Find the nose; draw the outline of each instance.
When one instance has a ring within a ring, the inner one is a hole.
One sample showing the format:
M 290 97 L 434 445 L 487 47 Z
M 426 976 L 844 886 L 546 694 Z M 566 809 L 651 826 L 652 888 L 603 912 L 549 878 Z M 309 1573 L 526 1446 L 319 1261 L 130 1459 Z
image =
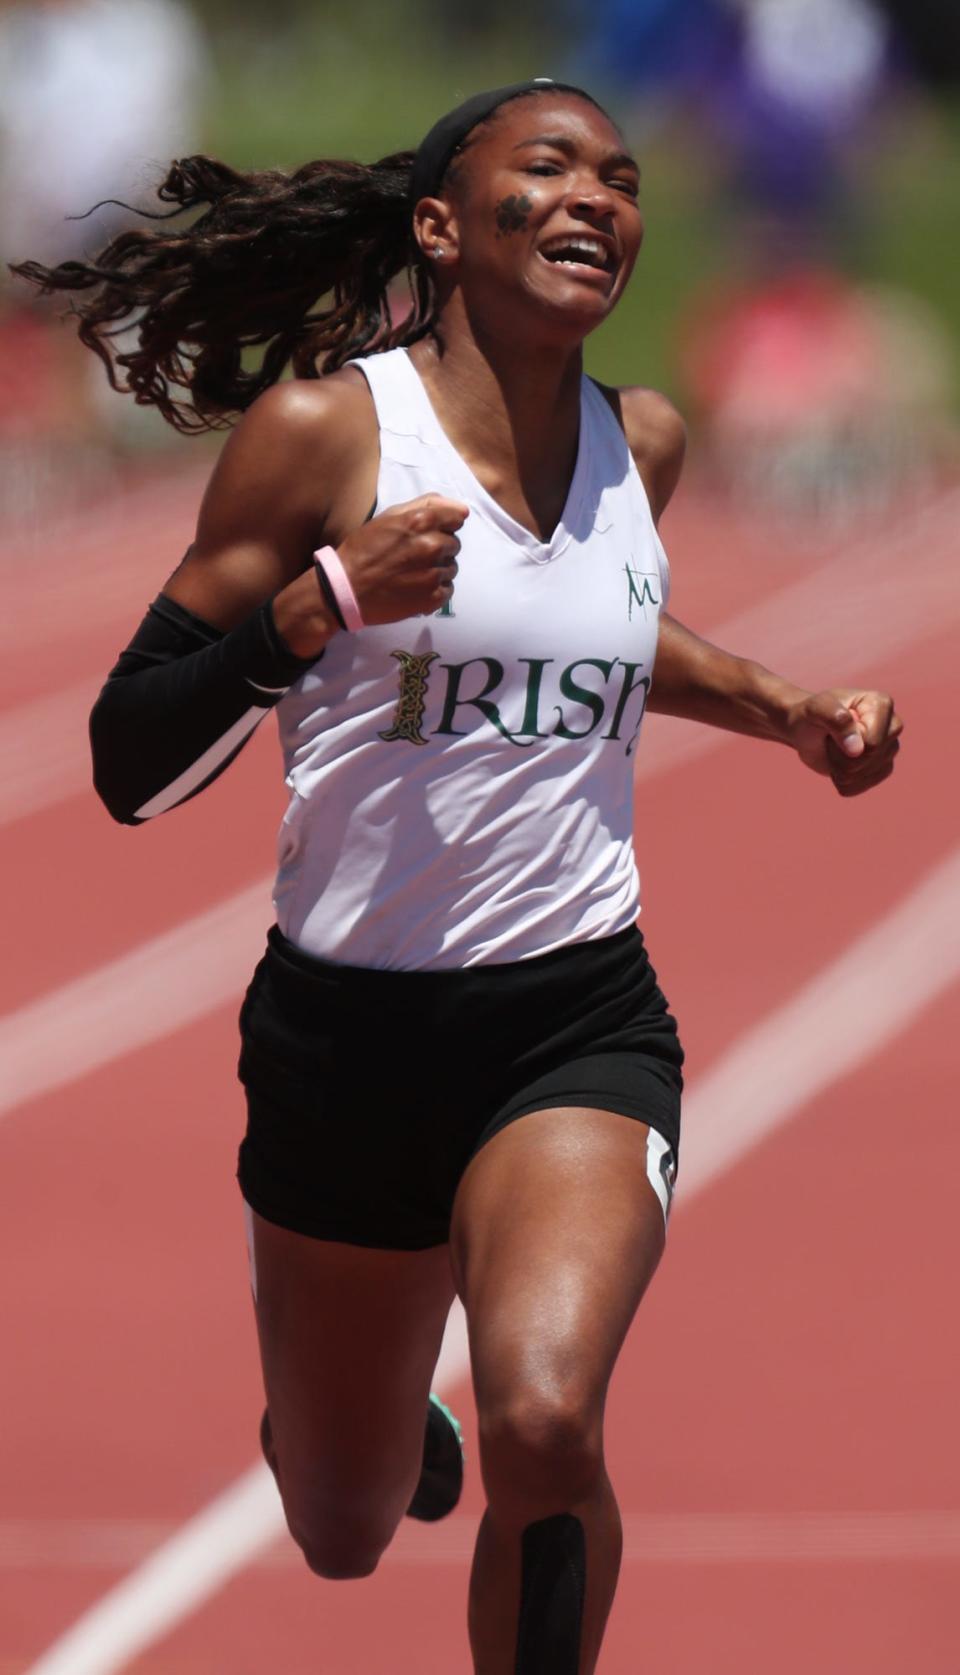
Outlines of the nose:
M 615 200 L 613 192 L 597 175 L 580 177 L 572 186 L 568 201 L 568 207 L 573 214 L 581 213 L 596 217 L 613 216 L 615 208 Z

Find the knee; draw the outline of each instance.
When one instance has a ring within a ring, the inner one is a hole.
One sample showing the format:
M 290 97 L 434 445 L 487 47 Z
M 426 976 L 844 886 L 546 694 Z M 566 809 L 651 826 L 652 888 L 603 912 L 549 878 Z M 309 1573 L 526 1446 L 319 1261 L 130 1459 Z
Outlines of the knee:
M 358 1579 L 373 1575 L 392 1533 L 370 1527 L 340 1524 L 302 1526 L 291 1520 L 289 1524 L 291 1533 L 312 1573 L 324 1579 L 336 1581 Z
M 336 1581 L 362 1579 L 373 1574 L 379 1562 L 380 1554 L 370 1554 L 336 1545 L 332 1547 L 325 1543 L 300 1543 L 308 1567 L 312 1573 L 326 1580 Z
M 594 1404 L 581 1400 L 574 1391 L 527 1389 L 480 1415 L 480 1454 L 484 1481 L 491 1506 L 508 1515 L 514 1513 L 525 1521 L 568 1509 L 593 1494 L 603 1473 L 602 1418 Z

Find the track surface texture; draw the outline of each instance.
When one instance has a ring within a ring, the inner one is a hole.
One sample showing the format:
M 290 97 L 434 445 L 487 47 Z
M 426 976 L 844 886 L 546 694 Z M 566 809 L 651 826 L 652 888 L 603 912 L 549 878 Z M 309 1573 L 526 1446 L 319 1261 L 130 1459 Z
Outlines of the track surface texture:
M 638 758 L 637 793 L 644 933 L 688 1047 L 689 1119 L 667 1257 L 625 1346 L 608 1405 L 608 1459 L 625 1518 L 625 1564 L 600 1668 L 604 1675 L 953 1675 L 960 1641 L 960 1454 L 956 1446 L 956 1045 L 960 1029 L 960 895 L 954 718 L 960 493 L 946 489 L 841 538 L 761 529 L 688 490 L 665 520 L 677 615 L 699 631 L 811 685 L 861 682 L 891 688 L 907 722 L 893 782 L 848 804 L 783 750 L 650 717 Z M 455 1317 L 437 1384 L 465 1422 L 469 1477 L 461 1509 L 443 1525 L 405 1526 L 375 1578 L 338 1586 L 313 1579 L 283 1533 L 272 1487 L 255 1463 L 260 1394 L 234 1161 L 243 1109 L 235 1074 L 237 1007 L 270 917 L 269 874 L 283 791 L 272 721 L 216 787 L 140 831 L 114 828 L 87 786 L 86 710 L 100 680 L 191 537 L 200 477 L 139 486 L 63 529 L 0 546 L 6 606 L 0 630 L 0 824 L 6 957 L 0 978 L 0 1675 L 467 1675 L 465 1603 L 470 1546 L 482 1503 L 462 1327 Z

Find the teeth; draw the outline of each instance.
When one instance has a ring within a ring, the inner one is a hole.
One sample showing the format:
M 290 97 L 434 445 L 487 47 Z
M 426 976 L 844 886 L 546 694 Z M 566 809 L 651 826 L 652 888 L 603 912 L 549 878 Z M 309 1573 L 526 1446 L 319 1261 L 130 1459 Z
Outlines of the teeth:
M 544 249 L 569 248 L 580 249 L 592 254 L 601 254 L 603 248 L 598 242 L 587 238 L 574 236 L 566 237 L 558 237 L 548 242 Z
M 557 236 L 542 247 L 545 255 L 554 250 L 577 251 L 592 258 L 602 266 L 607 266 L 607 251 L 599 241 L 584 236 L 574 235 L 572 236 Z

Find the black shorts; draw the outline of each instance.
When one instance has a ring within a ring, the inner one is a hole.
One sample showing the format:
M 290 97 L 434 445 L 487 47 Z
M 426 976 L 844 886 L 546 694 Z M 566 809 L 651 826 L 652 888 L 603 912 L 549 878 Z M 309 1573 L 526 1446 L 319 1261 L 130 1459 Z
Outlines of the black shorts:
M 239 1154 L 238 1180 L 245 1200 L 264 1219 L 314 1237 L 382 1248 L 420 1249 L 447 1242 L 455 1190 L 471 1158 L 496 1132 L 527 1112 L 552 1107 L 587 1107 L 620 1113 L 649 1125 L 664 1190 L 656 1187 L 666 1214 L 678 1150 L 682 1053 L 675 1024 L 635 926 L 603 940 L 573 945 L 526 961 L 453 970 L 397 972 L 354 968 L 317 960 L 292 945 L 274 926 L 242 1007 L 239 1076 L 247 1091 L 248 1126 Z

